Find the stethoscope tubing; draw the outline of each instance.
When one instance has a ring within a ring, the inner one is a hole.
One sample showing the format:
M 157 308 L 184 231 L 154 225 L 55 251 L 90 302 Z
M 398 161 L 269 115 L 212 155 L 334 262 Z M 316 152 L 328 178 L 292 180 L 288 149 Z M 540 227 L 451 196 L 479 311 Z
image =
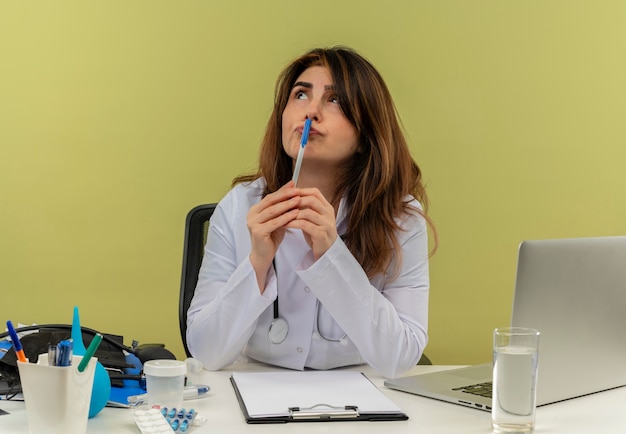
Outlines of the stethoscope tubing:
M 279 315 L 279 310 L 278 295 L 274 301 L 274 317 L 270 325 L 268 332 L 268 337 L 271 343 L 276 344 L 280 344 L 286 340 L 289 330 L 289 325 L 287 321 Z M 329 338 L 322 333 L 320 327 L 320 313 L 321 303 L 316 299 L 316 330 L 318 334 L 324 341 L 338 343 L 344 340 L 348 336 L 345 333 L 341 338 L 337 339 Z
M 279 313 L 279 308 L 278 293 L 273 303 L 273 319 L 268 330 L 268 337 L 271 343 L 276 344 L 280 344 L 286 340 L 289 332 L 289 324 Z M 327 337 L 321 332 L 320 325 L 320 312 L 321 304 L 319 300 L 316 300 L 316 330 L 318 334 L 324 341 L 338 343 L 344 340 L 348 336 L 345 333 L 340 339 L 332 339 Z M 272 266 L 276 275 L 277 275 L 275 259 L 272 262 Z

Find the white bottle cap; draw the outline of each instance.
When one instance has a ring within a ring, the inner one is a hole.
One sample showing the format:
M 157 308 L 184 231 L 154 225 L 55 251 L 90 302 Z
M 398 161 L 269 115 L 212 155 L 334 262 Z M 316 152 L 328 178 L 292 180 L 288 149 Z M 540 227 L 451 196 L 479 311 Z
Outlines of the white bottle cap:
M 187 366 L 185 362 L 176 360 L 169 360 L 166 359 L 162 360 L 151 360 L 144 363 L 143 368 L 145 374 L 148 375 L 160 377 L 165 377 L 184 376 L 187 372 Z

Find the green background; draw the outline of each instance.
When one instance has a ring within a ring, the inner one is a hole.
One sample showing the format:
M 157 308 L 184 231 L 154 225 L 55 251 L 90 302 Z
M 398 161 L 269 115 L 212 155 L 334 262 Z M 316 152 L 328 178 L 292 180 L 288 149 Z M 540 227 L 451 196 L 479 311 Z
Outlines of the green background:
M 392 92 L 414 155 L 423 170 L 441 243 L 431 263 L 430 338 L 427 354 L 437 364 L 464 364 L 491 360 L 491 329 L 509 323 L 518 245 L 523 239 L 613 235 L 626 232 L 625 166 L 626 156 L 626 2 L 619 0 L 423 0 L 383 1 L 352 0 L 286 1 L 111 1 L 56 1 L 0 2 L 0 319 L 23 323 L 70 323 L 74 304 L 80 307 L 83 325 L 143 342 L 161 342 L 183 359 L 178 323 L 178 301 L 185 213 L 196 204 L 217 201 L 228 191 L 232 177 L 255 167 L 258 148 L 272 104 L 274 80 L 284 64 L 312 47 L 342 44 L 355 48 L 377 66 Z

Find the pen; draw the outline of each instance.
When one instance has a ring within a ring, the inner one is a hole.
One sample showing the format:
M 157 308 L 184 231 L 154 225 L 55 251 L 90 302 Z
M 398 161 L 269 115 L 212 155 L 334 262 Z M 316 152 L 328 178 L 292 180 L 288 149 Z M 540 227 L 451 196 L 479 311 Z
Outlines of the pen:
M 10 320 L 7 322 L 7 326 L 18 360 L 25 363 L 28 361 L 25 356 L 22 345 L 16 332 Z
M 194 385 L 192 386 L 185 386 L 183 394 L 183 399 L 188 400 L 202 397 L 203 395 L 207 394 L 210 389 L 210 387 L 206 385 Z M 140 395 L 127 396 L 127 401 L 131 406 L 135 406 L 140 405 L 144 403 L 147 396 L 147 394 Z
M 210 387 L 206 385 L 195 385 L 191 386 L 186 386 L 183 395 L 185 400 L 197 398 L 201 396 L 207 394 L 210 389 Z
M 56 361 L 57 345 L 49 344 L 48 349 L 48 365 L 51 366 L 56 366 Z
M 98 333 L 94 337 L 86 351 L 81 361 L 78 366 L 78 371 L 83 372 L 87 366 L 90 360 L 99 346 L 103 338 L 102 334 Z
M 295 167 L 293 177 L 294 184 L 298 185 L 297 184 L 299 174 L 302 163 L 304 153 L 304 149 L 307 143 L 311 125 L 311 119 L 306 119 L 303 129 L 300 146 L 300 148 L 298 153 Z
M 57 345 L 55 355 L 55 366 L 60 366 L 62 367 L 71 365 L 72 357 L 73 345 L 73 341 L 70 339 L 60 341 Z

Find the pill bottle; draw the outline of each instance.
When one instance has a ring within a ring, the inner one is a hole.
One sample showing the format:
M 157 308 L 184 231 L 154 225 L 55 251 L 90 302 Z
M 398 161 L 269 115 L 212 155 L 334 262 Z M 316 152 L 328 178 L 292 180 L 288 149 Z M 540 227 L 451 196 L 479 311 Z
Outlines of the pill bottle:
M 143 369 L 146 377 L 146 384 L 148 404 L 151 406 L 158 405 L 162 407 L 182 409 L 185 378 L 187 370 L 187 366 L 184 361 L 170 360 L 151 360 L 144 363 Z

